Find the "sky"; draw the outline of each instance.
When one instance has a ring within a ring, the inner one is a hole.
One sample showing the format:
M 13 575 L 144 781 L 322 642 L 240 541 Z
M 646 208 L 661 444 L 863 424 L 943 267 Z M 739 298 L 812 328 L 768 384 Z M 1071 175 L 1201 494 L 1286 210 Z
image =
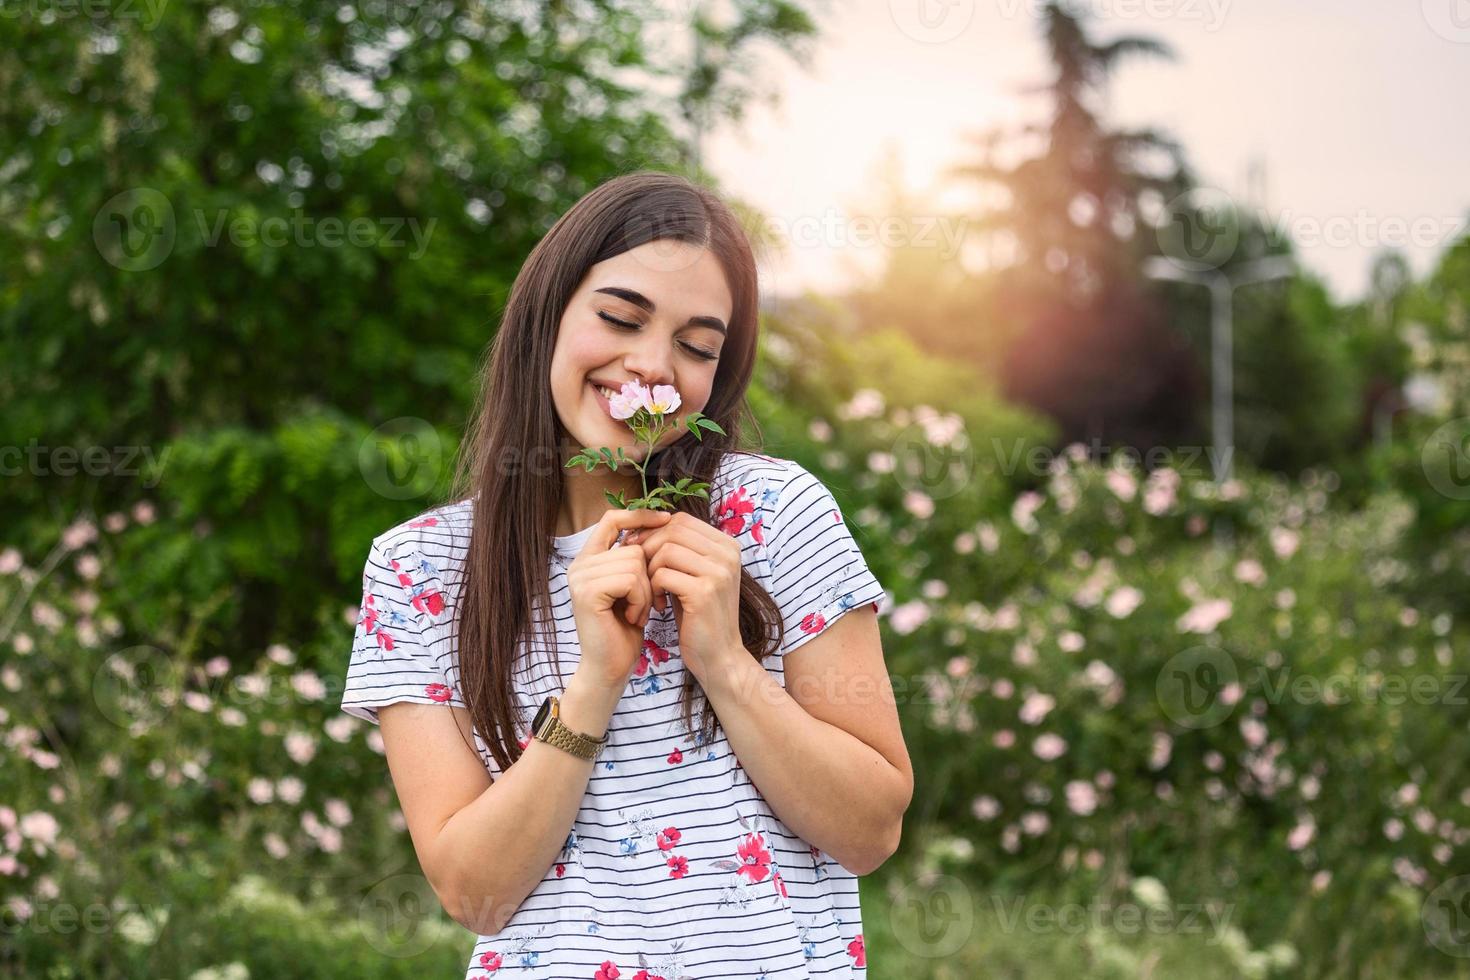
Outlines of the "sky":
M 1303 264 L 1323 278 L 1339 302 L 1361 298 L 1375 252 L 1398 243 L 1418 276 L 1429 270 L 1446 244 L 1465 234 L 1470 206 L 1470 0 L 1073 0 L 1069 9 L 1086 12 L 1096 38 L 1148 34 L 1174 48 L 1174 61 L 1129 61 L 1113 76 L 1107 116 L 1117 126 L 1162 128 L 1181 142 L 1200 180 L 1292 236 Z M 822 34 L 805 69 L 783 54 L 763 52 L 758 75 L 781 95 L 776 107 L 752 106 L 742 124 L 723 123 L 704 142 L 705 163 L 728 191 L 761 208 L 792 245 L 762 271 L 765 289 L 779 295 L 841 288 L 880 267 L 883 251 L 872 228 L 853 219 L 881 206 L 878 177 L 888 158 L 920 205 L 980 205 L 973 189 L 943 177 L 946 168 L 972 155 L 967 133 L 1041 120 L 1045 102 L 1021 89 L 1049 78 L 1036 0 L 832 0 L 816 14 Z M 916 220 L 891 233 L 921 235 L 947 248 L 944 228 Z M 949 225 L 949 241 L 963 242 L 964 226 Z

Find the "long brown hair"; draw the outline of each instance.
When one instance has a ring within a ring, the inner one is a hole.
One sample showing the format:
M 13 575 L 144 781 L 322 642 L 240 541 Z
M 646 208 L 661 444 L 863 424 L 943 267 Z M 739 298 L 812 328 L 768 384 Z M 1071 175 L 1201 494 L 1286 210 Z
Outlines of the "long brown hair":
M 650 457 L 648 482 L 685 476 L 711 484 L 723 453 L 738 450 L 744 425 L 756 426 L 745 397 L 756 359 L 759 296 L 756 266 L 749 240 L 732 210 L 713 192 L 675 174 L 639 170 L 610 179 L 589 192 L 561 217 L 532 250 L 512 286 L 501 323 L 480 373 L 480 397 L 457 462 L 450 500 L 473 497 L 473 523 L 460 596 L 453 615 L 457 617 L 461 694 L 476 728 L 503 772 L 520 756 L 511 679 L 519 646 L 537 607 L 548 612 L 537 620 L 549 650 L 557 651 L 547 578 L 552 533 L 563 495 L 563 444 L 568 435 L 557 416 L 550 392 L 550 364 L 564 310 L 591 266 L 653 240 L 676 240 L 708 248 L 721 264 L 733 297 L 732 318 L 704 414 L 724 428 L 726 436 L 706 431 L 701 441 L 688 433 Z M 742 569 L 738 623 L 745 648 L 758 662 L 775 652 L 785 639 L 778 608 L 767 591 Z M 711 523 L 710 503 L 696 496 L 675 500 L 674 507 Z M 695 680 L 686 672 L 682 698 L 684 725 L 691 733 Z M 700 723 L 705 742 L 713 741 L 718 721 L 706 697 Z

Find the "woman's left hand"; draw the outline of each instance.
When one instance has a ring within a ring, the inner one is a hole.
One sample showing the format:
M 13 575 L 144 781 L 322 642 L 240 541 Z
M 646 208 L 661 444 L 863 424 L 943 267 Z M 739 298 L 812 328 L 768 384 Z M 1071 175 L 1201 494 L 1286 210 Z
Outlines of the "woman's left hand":
M 694 678 L 701 681 L 709 670 L 719 670 L 730 658 L 744 652 L 738 617 L 742 565 L 740 543 L 728 534 L 684 512 L 677 512 L 663 527 L 639 530 L 628 542 L 642 547 L 649 560 L 648 571 L 656 607 L 661 611 L 668 600 L 673 602 L 681 655 Z

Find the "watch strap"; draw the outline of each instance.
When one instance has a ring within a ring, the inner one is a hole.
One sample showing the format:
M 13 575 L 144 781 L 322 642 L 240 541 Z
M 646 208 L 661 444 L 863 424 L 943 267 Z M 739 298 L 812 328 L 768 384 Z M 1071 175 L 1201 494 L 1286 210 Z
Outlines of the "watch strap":
M 606 733 L 599 739 L 572 729 L 564 724 L 554 710 L 543 723 L 540 730 L 534 733 L 537 738 L 581 758 L 588 760 L 595 759 L 609 739 Z M 548 699 L 559 709 L 559 700 L 553 696 Z

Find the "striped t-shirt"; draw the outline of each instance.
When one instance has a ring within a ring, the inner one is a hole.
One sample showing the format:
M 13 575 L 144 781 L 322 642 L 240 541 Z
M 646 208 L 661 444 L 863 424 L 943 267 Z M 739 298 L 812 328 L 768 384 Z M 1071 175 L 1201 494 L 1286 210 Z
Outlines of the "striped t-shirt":
M 746 776 L 722 732 L 708 745 L 684 729 L 680 709 L 683 669 L 672 605 L 650 611 L 642 653 L 608 726 L 608 743 L 596 760 L 583 801 L 557 860 L 499 933 L 477 938 L 466 976 L 562 980 L 718 980 L 852 978 L 866 968 L 857 879 L 852 873 L 787 829 Z M 763 665 L 784 688 L 783 656 L 816 636 L 846 611 L 869 603 L 886 613 L 885 591 L 872 574 L 827 487 L 793 460 L 734 452 L 725 454 L 710 485 L 711 512 L 719 527 L 741 541 L 743 566 L 774 597 L 784 621 L 785 644 Z M 364 570 L 364 597 L 345 685 L 342 710 L 376 724 L 378 706 L 401 701 L 462 706 L 453 613 L 473 517 L 468 499 L 427 512 L 375 538 Z M 563 676 L 570 679 L 580 656 L 565 570 L 593 531 L 553 537 L 549 589 Z M 522 745 L 544 697 L 562 693 L 555 665 L 538 632 L 522 642 L 513 681 Z M 477 730 L 474 743 L 492 779 L 501 773 Z

